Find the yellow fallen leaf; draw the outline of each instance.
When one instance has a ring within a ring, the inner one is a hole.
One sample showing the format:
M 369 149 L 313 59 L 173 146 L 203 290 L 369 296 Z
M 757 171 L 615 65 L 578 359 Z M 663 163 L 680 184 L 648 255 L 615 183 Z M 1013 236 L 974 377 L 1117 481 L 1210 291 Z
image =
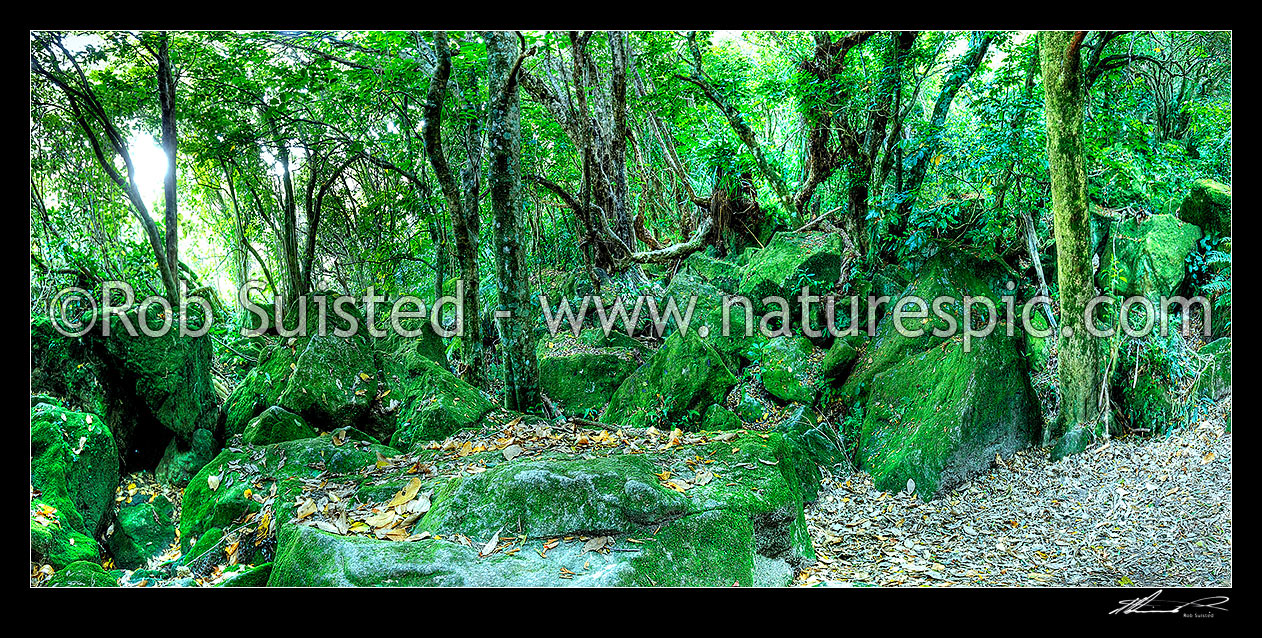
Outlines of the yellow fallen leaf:
M 397 492 L 393 498 L 388 503 L 388 507 L 395 507 L 403 505 L 407 503 L 413 499 L 419 491 L 421 484 L 421 479 L 413 477 L 404 488 Z

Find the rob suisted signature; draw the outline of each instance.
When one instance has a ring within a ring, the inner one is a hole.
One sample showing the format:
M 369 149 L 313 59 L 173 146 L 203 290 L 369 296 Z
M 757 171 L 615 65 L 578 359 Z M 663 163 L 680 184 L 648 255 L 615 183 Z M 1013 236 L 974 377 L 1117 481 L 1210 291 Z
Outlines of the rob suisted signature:
M 1208 610 L 1229 611 L 1224 607 L 1219 606 L 1230 599 L 1225 596 L 1211 596 L 1188 602 L 1157 599 L 1163 590 L 1158 590 L 1147 597 L 1119 601 L 1122 606 L 1110 612 L 1110 614 L 1157 613 L 1178 613 L 1188 608 L 1195 608 Z

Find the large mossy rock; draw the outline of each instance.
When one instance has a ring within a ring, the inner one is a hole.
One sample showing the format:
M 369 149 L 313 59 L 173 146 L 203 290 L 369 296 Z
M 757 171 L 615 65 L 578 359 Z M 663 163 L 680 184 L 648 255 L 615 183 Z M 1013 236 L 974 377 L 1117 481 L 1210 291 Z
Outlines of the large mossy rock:
M 704 282 L 729 293 L 734 292 L 740 283 L 741 273 L 740 267 L 734 263 L 709 256 L 703 252 L 697 252 L 686 258 L 681 267 L 681 271 L 697 277 Z
M 857 444 L 860 464 L 871 473 L 879 490 L 899 491 L 913 478 L 917 492 L 927 499 L 988 468 L 997 454 L 1008 455 L 1035 442 L 1041 430 L 1040 412 L 1022 359 L 1017 336 L 1007 337 L 1005 325 L 999 325 L 988 337 L 972 339 L 969 352 L 965 352 L 960 334 L 946 339 L 932 335 L 933 328 L 948 329 L 947 322 L 931 312 L 929 321 L 903 317 L 904 332 L 925 329 L 925 334 L 911 338 L 894 329 L 892 312 L 881 324 L 878 333 L 842 388 L 842 396 L 863 407 L 860 430 L 846 433 L 849 440 Z M 1003 307 L 1000 297 L 1003 289 L 997 268 L 959 253 L 942 251 L 926 263 L 907 293 L 929 301 L 943 295 L 957 299 L 954 305 L 944 306 L 962 327 L 963 296 L 990 297 L 998 309 Z
M 788 233 L 776 233 L 767 246 L 753 255 L 742 271 L 738 292 L 757 304 L 765 297 L 776 296 L 789 300 L 791 309 L 797 307 L 793 300 L 798 296 L 803 285 L 810 285 L 812 294 L 820 294 L 834 283 L 840 274 L 842 249 L 840 236 L 835 233 L 816 232 Z
M 634 340 L 623 334 L 613 333 L 608 339 L 597 330 L 586 330 L 576 339 L 570 332 L 559 332 L 556 336 L 539 340 L 536 350 L 538 360 L 540 389 L 559 407 L 568 414 L 593 416 L 603 409 L 616 389 L 641 364 L 643 348 Z M 605 343 L 622 343 L 619 339 L 631 342 L 626 345 L 601 346 Z
M 432 492 L 432 507 L 409 531 L 412 539 L 404 542 L 379 539 L 368 533 L 340 535 L 311 526 L 310 521 L 282 526 L 269 586 L 677 586 L 788 585 L 796 568 L 815 560 L 802 509 L 803 493 L 818 486 L 803 486 L 795 468 L 809 461 L 780 434 L 729 432 L 716 439 L 706 435 L 687 435 L 676 445 L 665 445 L 664 437 L 612 440 L 581 455 L 534 447 L 550 440 L 518 434 L 527 454 L 509 461 L 497 448 L 471 456 L 425 451 L 436 472 L 421 489 Z M 389 508 L 381 505 L 408 476 L 402 475 L 396 484 L 382 478 L 382 488 L 361 488 L 356 497 L 371 513 Z M 470 461 L 487 468 L 479 473 L 449 471 Z M 498 534 L 497 550 L 485 556 L 487 542 Z M 358 482 L 358 478 L 332 476 L 329 480 Z M 594 538 L 605 539 L 593 548 L 586 543 Z M 712 459 L 707 464 L 696 465 L 695 458 Z
M 1198 354 L 1208 359 L 1198 381 L 1197 388 L 1198 396 L 1216 400 L 1231 394 L 1232 386 L 1232 358 L 1231 337 L 1225 337 L 1216 340 L 1202 347 Z
M 233 390 L 223 406 L 225 439 L 243 433 L 252 420 L 268 408 L 277 405 L 281 394 L 296 366 L 296 353 L 294 348 L 287 344 L 263 348 L 259 362 Z
M 216 438 L 209 429 L 197 429 L 188 437 L 176 435 L 168 445 L 155 470 L 155 476 L 159 482 L 182 487 L 208 462 L 219 452 L 220 447 Z
M 243 442 L 252 445 L 263 445 L 318 436 L 318 432 L 304 421 L 301 417 L 278 406 L 272 406 L 248 423 L 244 432 Z
M 180 521 L 180 541 L 185 553 L 213 529 L 226 530 L 247 513 L 261 511 L 264 494 L 269 494 L 272 487 L 292 478 L 313 478 L 324 472 L 344 474 L 373 466 L 379 455 L 396 457 L 399 453 L 391 448 L 348 438 L 341 441 L 328 433 L 317 437 L 293 440 L 269 445 L 227 449 L 204 467 L 190 482 L 183 494 Z M 277 502 L 285 499 L 283 492 Z
M 197 337 L 181 336 L 175 326 L 156 338 L 141 331 L 138 312 L 132 312 L 125 317 L 134 329 L 134 335 L 127 330 L 123 317 L 112 317 L 110 321 L 110 337 L 100 336 L 107 364 L 123 373 L 123 383 L 134 388 L 135 396 L 143 402 L 158 423 L 180 436 L 190 437 L 196 429 L 215 430 L 218 402 L 211 377 L 212 345 L 209 335 Z M 149 325 L 156 329 L 159 323 L 151 317 Z
M 102 530 L 120 476 L 118 453 L 113 436 L 100 417 L 42 403 L 31 409 L 31 542 L 34 556 L 51 564 L 56 568 L 78 559 L 95 557 L 99 551 L 93 538 Z
M 94 414 L 103 415 L 107 413 L 108 400 L 98 372 L 98 364 L 92 356 L 86 338 L 73 338 L 60 334 L 46 315 L 40 314 L 31 316 L 31 392 L 51 397 L 59 397 L 64 404 Z
M 51 577 L 46 586 L 51 587 L 117 587 L 118 583 L 114 576 L 104 570 L 102 566 L 94 562 L 84 560 L 71 563 Z
M 679 425 L 694 429 L 698 426 L 705 411 L 710 405 L 720 403 L 737 381 L 737 372 L 710 341 L 691 331 L 686 336 L 679 331 L 668 337 L 660 349 L 615 391 L 600 422 L 624 426 L 668 426 Z
M 774 235 L 770 243 L 752 256 L 741 272 L 741 279 L 737 287 L 738 294 L 749 299 L 754 306 L 756 316 L 762 316 L 764 312 L 781 310 L 777 304 L 764 305 L 761 300 L 767 297 L 780 297 L 788 302 L 790 324 L 795 327 L 801 327 L 801 309 L 798 298 L 804 285 L 808 286 L 811 294 L 818 296 L 829 292 L 840 276 L 842 247 L 840 236 L 835 233 L 816 232 L 788 233 L 781 232 Z M 812 306 L 812 315 L 808 319 L 813 328 L 818 330 L 826 326 L 822 304 L 817 303 Z M 825 331 L 822 338 L 828 338 Z
M 127 496 L 116 509 L 113 533 L 108 537 L 108 545 L 117 567 L 124 569 L 135 569 L 147 567 L 152 560 L 163 555 L 175 540 L 176 536 L 175 506 L 166 496 L 160 493 L 147 495 L 141 492 Z
M 390 442 L 397 449 L 407 451 L 430 441 L 445 439 L 459 429 L 473 426 L 498 407 L 475 388 L 414 349 L 405 348 L 383 362 L 386 377 L 393 391 L 386 399 L 387 406 L 395 415 L 397 425 Z
M 1199 227 L 1209 234 L 1220 236 L 1231 236 L 1231 211 L 1232 191 L 1231 187 L 1209 179 L 1202 179 L 1194 182 L 1189 193 L 1181 205 L 1179 213 L 1180 219 Z
M 339 337 L 331 333 L 323 336 L 292 337 L 270 350 L 266 360 L 248 374 L 229 397 L 225 405 L 225 435 L 243 434 L 250 421 L 270 407 L 277 406 L 302 417 L 306 423 L 321 430 L 329 430 L 349 426 L 358 427 L 375 436 L 389 438 L 394 423 L 377 409 L 378 399 L 389 387 L 380 377 L 375 353 L 367 339 L 360 336 Z
M 1131 217 L 1114 225 L 1110 237 L 1104 244 L 1096 281 L 1101 289 L 1123 296 L 1170 297 L 1178 294 L 1186 271 L 1185 258 L 1195 250 L 1203 232 L 1198 227 L 1180 221 L 1171 215 L 1155 215 L 1141 221 Z
M 861 335 L 839 337 L 831 344 L 820 365 L 820 378 L 834 382 L 843 382 L 858 359 L 860 351 L 864 344 L 865 337 Z
M 803 337 L 777 337 L 769 340 L 758 350 L 762 382 L 767 391 L 772 395 L 783 401 L 809 404 L 813 403 L 818 393 L 817 374 L 812 370 L 813 364 L 811 360 L 813 348 L 809 340 Z

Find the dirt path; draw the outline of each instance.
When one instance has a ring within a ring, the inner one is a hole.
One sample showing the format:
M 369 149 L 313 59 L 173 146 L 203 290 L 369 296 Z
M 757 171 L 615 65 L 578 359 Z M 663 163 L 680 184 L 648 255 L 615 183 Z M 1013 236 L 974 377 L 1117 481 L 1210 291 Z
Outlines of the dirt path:
M 1215 418 L 1161 439 L 1118 438 L 1051 465 L 1046 447 L 1027 450 L 961 487 L 926 503 L 905 493 L 892 494 L 876 491 L 865 471 L 827 478 L 818 502 L 807 508 L 807 518 L 820 562 L 797 577 L 801 585 L 996 586 L 1231 586 L 1231 436 Z

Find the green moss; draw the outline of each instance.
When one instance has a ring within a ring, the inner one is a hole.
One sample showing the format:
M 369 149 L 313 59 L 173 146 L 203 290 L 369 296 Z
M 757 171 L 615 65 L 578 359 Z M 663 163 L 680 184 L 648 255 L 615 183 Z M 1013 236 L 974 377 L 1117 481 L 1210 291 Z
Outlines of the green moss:
M 296 367 L 296 352 L 291 346 L 283 345 L 272 349 L 260 361 L 260 365 L 249 372 L 228 397 L 224 405 L 225 419 L 224 430 L 227 438 L 244 432 L 249 422 L 256 416 L 269 407 L 277 404 L 282 391 L 286 386 Z
M 46 585 L 50 587 L 118 587 L 117 580 L 103 569 L 98 563 L 87 561 L 79 561 L 70 564 L 60 571 L 54 574 Z
M 496 407 L 475 388 L 432 361 L 414 352 L 406 352 L 384 363 L 392 391 L 387 403 L 396 414 L 397 425 L 391 441 L 392 446 L 401 450 L 410 450 L 428 441 L 442 440 L 461 428 L 474 426 Z
M 947 322 L 931 312 L 929 322 L 904 317 L 903 330 L 925 329 L 921 337 L 906 336 L 894 329 L 892 313 L 882 322 L 875 338 L 842 388 L 843 396 L 864 407 L 858 432 L 847 433 L 858 450 L 861 465 L 871 473 L 878 489 L 896 491 L 904 489 L 909 478 L 915 481 L 918 493 L 928 498 L 989 467 L 996 454 L 1006 455 L 1034 443 L 1042 427 L 1036 400 L 1017 347 L 1017 337 L 1007 337 L 1005 325 L 999 324 L 991 335 L 971 341 L 970 352 L 964 352 L 961 336 L 942 339 L 929 331 L 947 327 Z M 944 306 L 962 327 L 963 296 L 990 297 L 997 307 L 1002 307 L 998 292 L 1003 289 L 996 268 L 961 254 L 942 251 L 923 267 L 908 293 L 927 300 L 946 295 L 957 299 L 955 306 Z M 978 316 L 975 326 L 985 321 Z
M 32 515 L 30 523 L 32 556 L 40 562 L 51 565 L 55 569 L 60 569 L 71 563 L 78 561 L 97 561 L 100 557 L 100 551 L 97 543 L 93 538 L 63 525 L 59 522 L 48 522 L 46 517 L 39 519 Z M 47 504 L 39 500 L 31 502 L 33 510 Z
M 246 444 L 262 445 L 318 436 L 318 432 L 298 416 L 278 406 L 274 406 L 267 409 L 261 414 L 250 421 L 245 430 L 243 440 Z
M 174 506 L 165 496 L 158 494 L 150 501 L 133 499 L 132 503 L 119 503 L 113 533 L 108 540 L 110 551 L 118 568 L 134 569 L 146 566 L 150 560 L 163 554 L 176 538 L 176 524 L 174 520 Z
M 852 368 L 859 355 L 859 350 L 862 346 L 863 336 L 848 336 L 835 339 L 821 363 L 820 372 L 821 378 L 836 381 L 843 381 Z
M 119 460 L 113 436 L 100 417 L 41 403 L 31 409 L 31 487 L 40 493 L 39 500 L 56 509 L 56 515 L 62 527 L 92 537 L 101 529 L 119 479 Z
M 216 439 L 210 430 L 197 428 L 187 440 L 182 435 L 176 435 L 169 444 L 155 470 L 155 477 L 161 482 L 183 487 L 198 471 L 217 454 L 220 448 Z
M 702 252 L 696 252 L 687 258 L 682 265 L 681 270 L 698 277 L 703 281 L 723 291 L 734 292 L 739 284 L 740 280 L 740 267 L 734 263 L 711 257 Z
M 632 585 L 710 586 L 789 585 L 794 567 L 814 559 L 802 509 L 802 488 L 795 465 L 803 460 L 782 434 L 743 433 L 735 440 L 643 454 L 580 458 L 559 455 L 506 462 L 493 454 L 479 460 L 491 466 L 487 472 L 450 481 L 434 490 L 433 507 L 414 529 L 442 537 L 403 543 L 329 534 L 305 525 L 283 526 L 269 586 L 609 586 Z M 680 493 L 662 486 L 661 472 L 682 478 L 694 476 L 685 460 L 710 458 L 715 479 Z M 523 534 L 529 539 L 519 552 L 479 556 L 479 547 L 497 531 L 501 537 Z M 610 535 L 621 552 L 583 553 L 583 536 Z M 548 538 L 565 538 L 543 558 L 538 550 Z M 468 536 L 472 547 L 451 541 Z M 562 578 L 564 567 L 573 577 Z
M 767 341 L 764 347 L 759 349 L 759 359 L 762 383 L 769 393 L 784 401 L 804 403 L 809 404 L 813 403 L 818 391 L 815 379 L 809 375 L 808 361 L 813 349 L 811 344 L 807 339 L 800 337 L 777 337 Z
M 297 359 L 292 373 L 276 404 L 302 417 L 306 422 L 320 429 L 330 429 L 353 425 L 375 434 L 389 435 L 389 427 L 372 411 L 371 406 L 377 395 L 390 386 L 377 380 L 378 372 L 373 352 L 365 340 L 359 336 L 342 338 L 331 334 L 326 336 L 312 336 L 295 344 Z
M 737 381 L 736 376 L 710 342 L 691 331 L 686 337 L 679 333 L 671 334 L 657 353 L 625 381 L 614 393 L 600 421 L 625 426 L 679 426 L 694 429 L 700 424 L 701 416 L 709 405 L 719 403 Z
M 1231 187 L 1209 179 L 1202 179 L 1194 182 L 1179 211 L 1180 218 L 1203 229 L 1206 233 L 1221 236 L 1231 236 L 1231 211 L 1232 191 Z
M 577 348 L 573 346 L 574 338 L 570 333 L 559 333 L 557 337 L 539 341 L 537 348 L 540 388 L 560 409 L 573 414 L 598 413 L 606 404 L 616 389 L 641 364 L 637 358 L 637 349 L 626 347 L 602 347 L 598 350 L 591 350 L 592 346 Z M 599 331 L 589 330 L 579 335 L 593 341 L 589 333 L 601 336 Z M 618 335 L 633 342 L 625 335 Z
M 706 409 L 701 425 L 701 430 L 708 431 L 720 431 L 741 429 L 745 426 L 737 415 L 720 404 L 715 404 Z
M 797 306 L 793 302 L 803 285 L 810 285 L 813 294 L 819 294 L 836 280 L 841 268 L 841 240 L 838 234 L 821 232 L 785 233 L 775 234 L 768 246 L 753 255 L 743 270 L 738 289 L 739 293 L 748 297 L 757 304 L 765 297 L 778 296 L 789 300 L 792 308 Z
M 664 522 L 685 513 L 687 498 L 659 485 L 647 460 L 636 456 L 615 456 L 590 460 L 522 462 L 502 465 L 477 476 L 464 478 L 444 497 L 436 500 L 431 510 L 418 524 L 417 531 L 427 530 L 435 534 L 462 533 L 475 538 L 484 538 L 501 529 L 520 529 L 530 537 L 554 536 L 577 533 L 597 534 L 624 531 L 641 531 L 647 526 Z
M 248 567 L 244 567 L 236 571 L 223 582 L 218 585 L 221 587 L 262 587 L 266 586 L 271 573 L 273 563 L 269 563 Z
M 340 446 L 334 445 L 330 435 L 294 440 L 238 451 L 226 450 L 200 470 L 184 491 L 180 524 L 181 545 L 187 548 L 210 528 L 232 529 L 232 523 L 247 513 L 260 510 L 260 503 L 243 495 L 246 488 L 256 492 L 269 488 L 272 483 L 295 477 L 311 478 L 325 471 L 338 474 L 352 472 L 374 464 L 378 453 L 388 457 L 399 455 L 398 451 L 384 446 L 349 440 Z M 292 505 L 278 496 L 278 518 L 284 506 Z M 211 476 L 218 478 L 217 487 L 212 488 Z
M 192 337 L 178 335 L 180 330 L 173 328 L 157 338 L 141 333 L 138 312 L 134 311 L 126 316 L 135 331 L 135 336 L 129 335 L 121 317 L 113 317 L 110 322 L 111 332 L 109 337 L 98 336 L 110 365 L 126 371 L 125 383 L 130 386 L 134 381 L 134 392 L 145 404 L 158 422 L 175 433 L 190 436 L 197 428 L 213 430 L 217 416 L 217 399 L 211 378 L 212 346 L 210 336 Z M 159 322 L 152 318 L 148 324 L 156 328 Z
M 1196 226 L 1184 223 L 1170 215 L 1154 215 L 1141 223 L 1132 217 L 1115 225 L 1110 239 L 1105 243 L 1096 282 L 1104 290 L 1123 296 L 1169 297 L 1178 293 L 1186 270 L 1185 259 L 1196 247 L 1203 233 Z
M 197 538 L 195 543 L 182 555 L 183 564 L 188 566 L 195 572 L 199 573 L 217 563 L 224 555 L 224 548 L 221 543 L 224 537 L 224 530 L 219 527 L 213 527 L 208 529 Z

